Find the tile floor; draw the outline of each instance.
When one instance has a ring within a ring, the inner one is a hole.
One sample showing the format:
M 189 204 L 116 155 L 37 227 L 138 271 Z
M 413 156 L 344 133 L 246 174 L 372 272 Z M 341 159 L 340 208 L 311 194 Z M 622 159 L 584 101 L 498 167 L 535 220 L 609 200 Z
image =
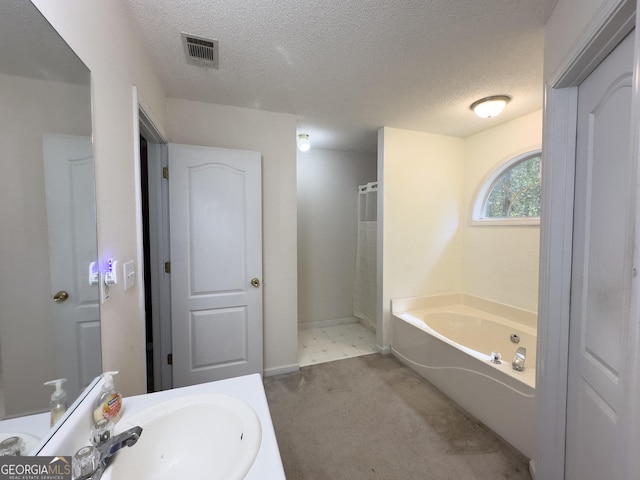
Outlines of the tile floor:
M 376 334 L 359 323 L 351 323 L 336 326 L 307 329 L 300 329 L 298 333 L 298 358 L 300 367 L 375 353 Z

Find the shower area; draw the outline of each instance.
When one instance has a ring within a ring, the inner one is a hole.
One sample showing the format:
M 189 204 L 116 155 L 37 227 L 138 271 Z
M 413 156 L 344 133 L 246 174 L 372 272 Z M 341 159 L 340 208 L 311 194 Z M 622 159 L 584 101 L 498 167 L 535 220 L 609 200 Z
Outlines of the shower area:
M 347 358 L 376 352 L 376 252 L 377 154 L 312 149 L 298 155 L 297 167 L 298 241 L 298 364 L 302 366 Z
M 374 332 L 376 328 L 376 283 L 377 229 L 377 202 L 378 182 L 373 182 L 358 186 L 358 217 L 355 272 L 354 283 L 353 314 L 363 325 Z

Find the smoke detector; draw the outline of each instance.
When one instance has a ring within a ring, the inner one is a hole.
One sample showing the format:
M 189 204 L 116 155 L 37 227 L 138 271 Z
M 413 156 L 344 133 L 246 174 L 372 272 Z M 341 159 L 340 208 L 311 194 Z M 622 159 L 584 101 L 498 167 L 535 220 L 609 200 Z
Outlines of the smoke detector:
M 219 53 L 218 42 L 219 41 L 189 34 L 183 33 L 181 34 L 185 52 L 187 58 L 187 62 L 191 64 L 217 69 L 218 65 Z

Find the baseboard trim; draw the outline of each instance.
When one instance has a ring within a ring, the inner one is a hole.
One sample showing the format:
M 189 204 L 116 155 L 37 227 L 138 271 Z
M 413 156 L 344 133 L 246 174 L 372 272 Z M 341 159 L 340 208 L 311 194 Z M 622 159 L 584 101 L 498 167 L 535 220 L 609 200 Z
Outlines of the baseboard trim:
M 536 479 L 535 468 L 535 464 L 534 460 L 530 460 L 529 463 L 529 472 L 532 478 L 532 480 L 534 480 Z
M 391 347 L 389 346 L 382 347 L 382 346 L 376 344 L 375 346 L 375 350 L 379 353 L 383 355 L 387 355 L 391 353 L 392 353 Z
M 367 320 L 359 318 L 357 318 L 357 323 L 358 323 L 370 331 L 375 333 L 376 332 L 376 328 L 374 324 L 372 324 Z
M 343 318 L 333 319 L 310 322 L 298 323 L 298 330 L 305 330 L 315 328 L 320 328 L 340 325 L 344 325 L 349 324 L 358 323 L 358 319 L 355 317 L 347 317 Z
M 277 367 L 266 369 L 264 371 L 264 377 L 268 377 L 283 374 L 290 373 L 298 371 L 300 367 L 298 363 Z

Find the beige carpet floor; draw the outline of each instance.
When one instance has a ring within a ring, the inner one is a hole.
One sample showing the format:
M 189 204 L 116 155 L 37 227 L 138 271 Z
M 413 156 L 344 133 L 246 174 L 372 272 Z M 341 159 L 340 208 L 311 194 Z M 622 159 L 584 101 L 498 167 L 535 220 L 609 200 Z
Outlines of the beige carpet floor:
M 355 480 L 366 479 L 403 480 L 530 479 L 527 459 L 481 424 L 470 417 L 434 387 L 392 356 L 375 354 L 304 367 L 299 372 L 265 378 L 264 383 L 287 480 Z

